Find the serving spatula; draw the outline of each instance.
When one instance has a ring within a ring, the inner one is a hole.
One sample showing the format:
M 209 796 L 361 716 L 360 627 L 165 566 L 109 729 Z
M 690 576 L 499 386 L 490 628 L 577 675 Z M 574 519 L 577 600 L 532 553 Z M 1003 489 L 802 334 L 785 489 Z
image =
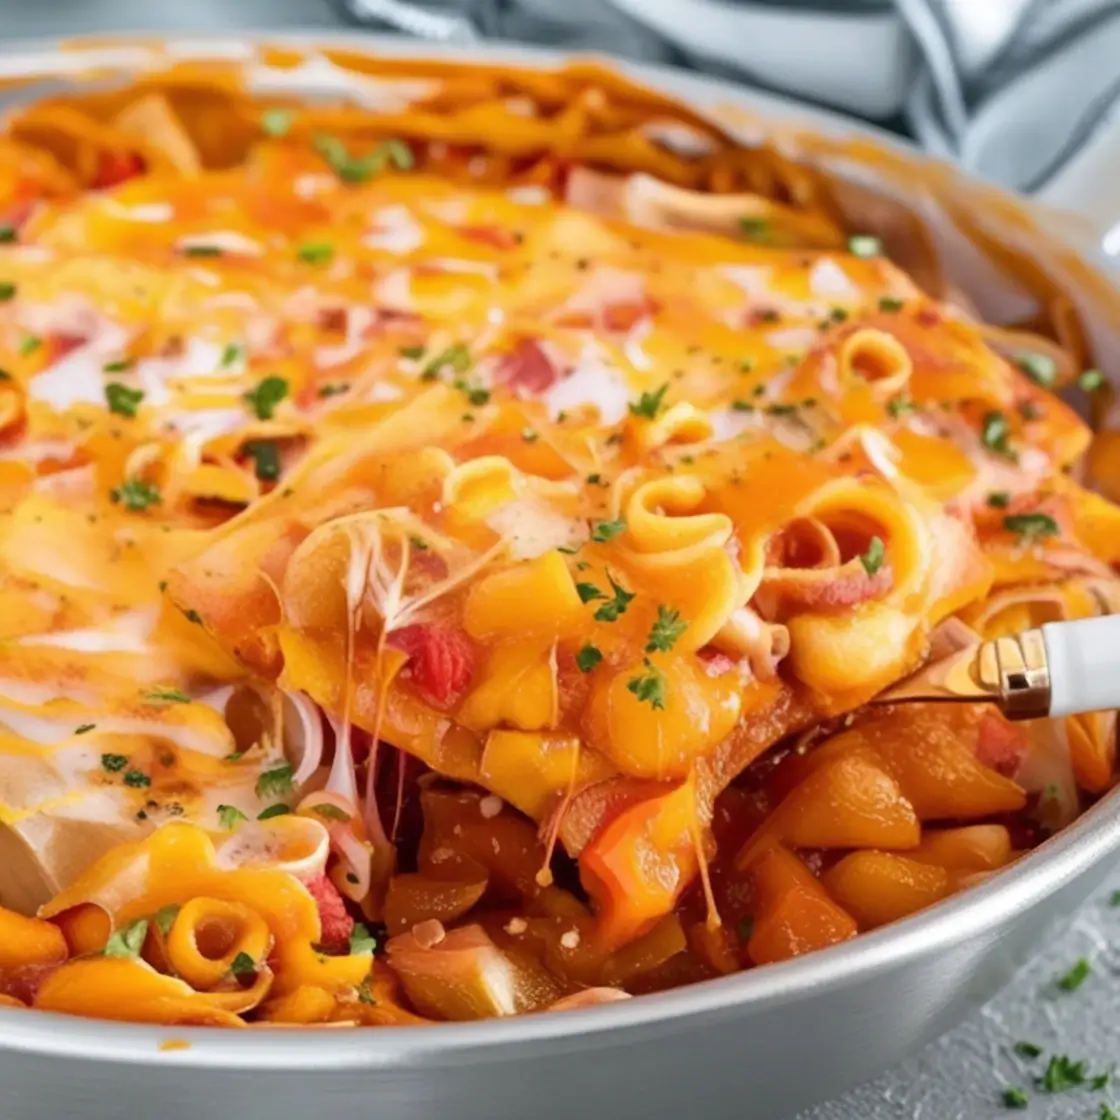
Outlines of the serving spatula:
M 1013 636 L 971 643 L 945 656 L 936 657 L 911 676 L 895 684 L 875 698 L 874 704 L 921 701 L 992 702 L 1010 719 L 1053 717 L 1120 708 L 1120 614 L 1079 620 L 1049 623 Z

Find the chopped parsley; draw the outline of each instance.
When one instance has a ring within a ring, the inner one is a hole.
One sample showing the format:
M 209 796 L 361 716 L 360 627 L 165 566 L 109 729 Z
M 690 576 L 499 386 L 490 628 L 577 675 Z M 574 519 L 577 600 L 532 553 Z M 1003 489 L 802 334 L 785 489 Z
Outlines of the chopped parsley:
M 316 265 L 329 263 L 333 259 L 335 252 L 334 246 L 328 242 L 305 242 L 298 247 L 297 254 L 299 260 L 305 263 Z
M 846 322 L 849 317 L 849 312 L 845 307 L 835 306 L 830 309 L 829 317 L 831 321 L 838 323 Z
M 539 433 L 534 429 L 527 427 L 522 430 L 521 437 L 526 443 L 536 443 L 539 439 Z
M 83 735 L 92 731 L 96 728 L 96 724 L 92 723 L 86 723 L 78 726 L 73 733 L 75 735 Z
M 222 829 L 227 831 L 231 831 L 239 821 L 247 820 L 247 817 L 241 810 L 234 806 L 222 804 L 217 807 L 217 812 L 219 824 Z
M 22 356 L 28 356 L 36 351 L 42 344 L 42 339 L 34 335 L 25 335 L 21 341 L 18 348 L 18 353 Z
M 689 623 L 682 619 L 678 611 L 662 604 L 658 606 L 656 619 L 650 631 L 645 648 L 645 653 L 668 652 L 687 629 Z
M 327 383 L 319 387 L 317 394 L 320 398 L 327 398 L 342 394 L 346 392 L 350 389 L 350 382 L 335 382 L 333 383 Z
M 231 963 L 229 971 L 232 976 L 246 976 L 255 974 L 257 970 L 257 964 L 250 955 L 242 951 L 237 953 Z
M 122 929 L 114 932 L 109 938 L 102 951 L 103 956 L 127 959 L 135 959 L 139 957 L 147 935 L 149 923 L 147 918 L 140 918 Z
M 1120 1115 L 1106 1103 L 1102 1103 L 1100 1107 L 1099 1120 L 1120 1120 Z
M 102 368 L 103 372 L 110 373 L 124 372 L 132 367 L 134 363 L 131 359 L 126 358 L 122 358 L 105 363 Z
M 351 820 L 350 814 L 334 804 L 327 802 L 321 802 L 312 807 L 314 812 L 319 816 L 324 819 L 342 822 L 347 822 Z
M 1029 1098 L 1027 1093 L 1021 1087 L 1007 1087 L 1002 1094 L 1002 1100 L 1004 1107 L 1011 1109 L 1024 1109 L 1028 1107 L 1029 1103 Z
M 1078 376 L 1077 381 L 1078 387 L 1088 393 L 1096 392 L 1104 386 L 1105 380 L 1102 372 L 1098 369 L 1089 369 L 1084 371 Z
M 1078 959 L 1068 972 L 1059 978 L 1056 982 L 1058 989 L 1067 992 L 1072 992 L 1078 989 L 1089 975 L 1091 971 L 1091 967 L 1087 959 L 1083 957 Z
M 257 796 L 263 799 L 269 799 L 281 797 L 291 792 L 293 788 L 293 769 L 289 764 L 285 763 L 263 772 L 259 775 L 255 788 Z
M 903 415 L 914 411 L 916 406 L 910 397 L 901 395 L 891 399 L 887 404 L 887 411 L 892 418 L 898 418 Z
M 1089 1082 L 1089 1088 L 1094 1091 L 1100 1091 L 1107 1087 L 1110 1081 L 1111 1074 L 1108 1071 L 1091 1078 Z
M 185 255 L 189 257 L 209 257 L 214 258 L 223 256 L 223 251 L 221 247 L 215 245 L 200 243 L 193 243 L 185 246 L 182 250 Z
M 410 535 L 408 539 L 412 547 L 419 551 L 424 551 L 428 550 L 429 546 L 423 538 L 417 535 Z
M 1009 443 L 1010 429 L 1007 419 L 1001 412 L 994 410 L 985 414 L 982 425 L 981 434 L 981 440 L 988 449 L 1006 458 L 1014 460 L 1016 456 Z
M 633 415 L 651 419 L 655 418 L 661 407 L 668 388 L 668 382 L 653 392 L 644 392 L 640 394 L 638 401 L 629 403 L 629 410 Z
M 597 473 L 591 473 L 586 476 L 586 483 L 590 485 L 600 485 L 602 482 L 601 474 Z
M 1001 509 L 1007 508 L 1010 502 L 1011 496 L 1009 491 L 993 491 L 988 493 L 987 498 L 987 505 L 992 508 Z
M 606 602 L 596 610 L 593 616 L 595 620 L 612 623 L 625 613 L 635 594 L 628 592 L 615 581 L 609 571 L 607 577 L 613 592 L 613 598 Z
M 423 357 L 426 348 L 422 345 L 412 345 L 398 348 L 398 352 L 401 357 L 411 360 L 418 360 Z
M 1086 1079 L 1085 1060 L 1075 1062 L 1065 1055 L 1053 1055 L 1045 1072 L 1037 1081 L 1040 1088 L 1049 1093 L 1061 1092 L 1083 1085 Z
M 261 811 L 257 816 L 257 821 L 262 821 L 289 814 L 293 813 L 290 807 L 283 803 L 277 803 Z
M 848 249 L 851 254 L 859 258 L 867 259 L 879 256 L 882 251 L 882 244 L 879 238 L 873 235 L 859 234 L 851 236 L 848 240 Z
M 740 398 L 736 398 L 731 403 L 731 407 L 733 411 L 744 412 L 755 412 L 755 406 L 749 402 Z
M 1060 531 L 1059 527 L 1054 518 L 1044 513 L 1035 512 L 1020 514 L 1008 515 L 1003 518 L 1003 527 L 1010 532 L 1016 534 L 1023 543 L 1041 540 L 1047 537 L 1058 535 Z
M 179 904 L 169 904 L 159 909 L 153 916 L 152 920 L 162 935 L 166 937 L 169 933 L 180 910 Z
M 587 582 L 582 582 L 575 585 L 581 602 L 586 603 L 591 601 L 605 599 L 606 595 L 601 589 L 594 584 Z
M 355 923 L 349 939 L 349 953 L 352 955 L 372 953 L 376 950 L 377 944 L 376 938 L 363 923 Z
M 1109 901 L 1110 907 L 1116 908 L 1120 907 L 1120 890 L 1115 890 L 1110 894 Z
M 739 223 L 741 231 L 748 240 L 758 243 L 764 243 L 769 240 L 770 225 L 767 219 L 759 217 L 745 216 L 740 218 Z
M 144 693 L 145 699 L 155 702 L 186 703 L 191 703 L 190 697 L 179 689 L 169 688 L 155 688 Z
M 365 978 L 356 988 L 357 999 L 360 1003 L 368 1005 L 376 1005 L 376 1001 L 373 996 L 369 984 L 369 980 Z
M 17 235 L 16 229 L 12 225 L 0 224 L 0 243 L 11 243 L 16 241 Z
M 464 379 L 456 379 L 453 383 L 454 387 L 463 393 L 470 405 L 478 407 L 488 403 L 491 395 L 489 390 L 483 387 L 472 385 Z
M 278 446 L 274 441 L 266 440 L 255 440 L 246 442 L 242 449 L 247 456 L 254 460 L 255 467 L 254 474 L 260 481 L 276 481 L 281 475 L 281 462 Z
M 186 619 L 192 623 L 202 625 L 202 617 L 197 611 L 190 607 L 183 612 Z
M 271 138 L 280 138 L 286 135 L 290 130 L 292 122 L 292 113 L 288 110 L 280 108 L 271 108 L 262 112 L 260 120 L 261 130 Z
M 456 373 L 462 373 L 469 369 L 472 360 L 468 347 L 460 342 L 448 347 L 430 360 L 423 368 L 420 375 L 422 380 L 436 380 L 444 368 L 448 367 Z
M 627 528 L 624 520 L 620 518 L 615 520 L 600 522 L 593 526 L 590 539 L 595 542 L 601 543 L 606 542 L 620 535 Z
M 159 504 L 161 500 L 161 494 L 159 488 L 154 484 L 139 478 L 128 478 L 120 486 L 110 490 L 110 498 L 112 502 L 121 504 L 127 509 L 134 511 L 143 511 L 154 505 Z
M 575 659 L 578 669 L 585 674 L 589 673 L 603 660 L 603 653 L 595 646 L 587 641 L 577 653 Z
M 105 397 L 110 412 L 131 418 L 136 416 L 138 406 L 144 397 L 144 390 L 131 388 L 118 382 L 111 382 L 105 386 Z
M 1042 1053 L 1042 1048 L 1033 1043 L 1026 1041 L 1021 1041 L 1014 1044 L 1013 1049 L 1014 1053 L 1022 1057 L 1033 1058 L 1039 1057 Z
M 403 141 L 396 139 L 387 139 L 379 143 L 373 151 L 359 157 L 351 156 L 343 142 L 337 137 L 322 134 L 314 138 L 314 147 L 339 178 L 347 183 L 364 183 L 390 166 L 399 170 L 409 170 L 415 165 L 412 151 Z
M 868 576 L 874 576 L 881 568 L 885 558 L 885 547 L 881 538 L 874 536 L 870 541 L 866 552 L 859 557 L 860 562 Z
M 288 396 L 289 388 L 287 380 L 275 375 L 270 375 L 262 380 L 256 387 L 244 394 L 244 399 L 258 419 L 265 420 L 272 419 L 277 405 Z
M 1057 365 L 1053 358 L 1048 355 L 1039 353 L 1024 353 L 1017 357 L 1016 364 L 1033 382 L 1048 389 L 1054 385 L 1057 375 Z
M 151 786 L 151 778 L 141 770 L 130 770 L 124 774 L 123 781 L 125 785 L 131 788 L 147 788 Z
M 644 658 L 643 665 L 645 672 L 627 682 L 626 688 L 636 697 L 639 702 L 649 703 L 654 710 L 664 710 L 666 677 L 649 659 Z
M 111 773 L 119 772 L 127 766 L 129 761 L 128 757 L 124 755 L 111 753 L 101 754 L 101 765 L 104 770 Z
M 14 298 L 18 287 L 12 282 L 8 281 L 0 282 L 0 302 L 7 302 Z
M 880 310 L 887 313 L 894 313 L 902 310 L 905 301 L 892 297 L 881 297 L 878 305 Z

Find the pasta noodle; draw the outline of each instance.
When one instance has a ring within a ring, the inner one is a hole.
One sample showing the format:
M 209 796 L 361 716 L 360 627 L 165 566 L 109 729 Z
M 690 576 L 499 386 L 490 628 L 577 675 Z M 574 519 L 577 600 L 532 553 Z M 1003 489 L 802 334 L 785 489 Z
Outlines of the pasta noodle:
M 156 61 L 134 80 L 52 94 L 9 115 L 0 137 L 0 1004 L 154 1023 L 240 1027 L 404 1025 L 592 1005 L 786 959 L 899 919 L 1006 865 L 1115 784 L 1116 718 L 1110 713 L 1014 726 L 982 707 L 879 709 L 867 703 L 937 649 L 1120 606 L 1115 407 L 1102 375 L 1085 371 L 1096 433 L 1052 390 L 1078 378 L 1086 339 L 1068 303 L 1053 303 L 1050 338 L 980 324 L 944 295 L 930 260 L 905 273 L 864 229 L 846 228 L 839 187 L 768 144 L 745 146 L 699 115 L 594 65 L 543 71 L 377 59 L 331 50 L 319 61 L 349 75 L 361 98 L 311 101 L 255 93 L 239 64 Z

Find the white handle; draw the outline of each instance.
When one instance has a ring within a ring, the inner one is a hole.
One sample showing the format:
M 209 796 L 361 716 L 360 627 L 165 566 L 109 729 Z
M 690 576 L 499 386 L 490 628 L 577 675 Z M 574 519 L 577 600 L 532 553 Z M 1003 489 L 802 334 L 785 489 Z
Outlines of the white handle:
M 1080 713 L 1120 708 L 1120 615 L 1074 621 L 1046 624 L 1041 627 L 1050 670 L 1052 691 L 1050 715 L 1054 717 Z

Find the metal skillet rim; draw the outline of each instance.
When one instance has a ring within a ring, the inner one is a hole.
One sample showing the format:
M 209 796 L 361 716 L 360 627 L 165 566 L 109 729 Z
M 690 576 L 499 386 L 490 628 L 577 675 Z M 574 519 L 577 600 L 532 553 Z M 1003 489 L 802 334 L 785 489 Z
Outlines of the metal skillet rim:
M 739 1007 L 762 1011 L 769 1006 L 811 998 L 816 991 L 845 989 L 884 969 L 900 966 L 938 948 L 989 934 L 993 928 L 1041 903 L 1048 894 L 1120 849 L 1120 818 L 1107 795 L 1073 824 L 988 881 L 916 915 L 840 945 L 793 960 L 597 1008 L 466 1023 L 442 1023 L 420 1028 L 237 1030 L 132 1024 L 0 1007 L 0 1050 L 126 1064 L 248 1071 L 289 1071 L 430 1068 L 509 1059 L 519 1046 L 542 1041 L 573 1050 L 584 1036 L 629 1029 L 635 1039 L 686 1025 L 688 1019 L 714 1015 L 730 1018 Z M 406 57 L 445 56 L 551 67 L 571 57 L 599 60 L 641 81 L 693 101 L 714 95 L 732 103 L 835 130 L 875 137 L 904 152 L 922 154 L 902 139 L 844 116 L 725 80 L 687 73 L 672 67 L 502 43 L 456 47 L 359 32 L 246 31 L 221 34 L 120 33 L 89 39 L 88 48 L 174 40 L 182 44 L 288 42 L 301 47 L 340 45 Z M 0 56 L 55 51 L 62 45 L 56 40 L 0 41 Z M 84 49 L 81 39 L 66 39 L 67 48 Z M 161 1049 L 167 1042 L 186 1044 Z

